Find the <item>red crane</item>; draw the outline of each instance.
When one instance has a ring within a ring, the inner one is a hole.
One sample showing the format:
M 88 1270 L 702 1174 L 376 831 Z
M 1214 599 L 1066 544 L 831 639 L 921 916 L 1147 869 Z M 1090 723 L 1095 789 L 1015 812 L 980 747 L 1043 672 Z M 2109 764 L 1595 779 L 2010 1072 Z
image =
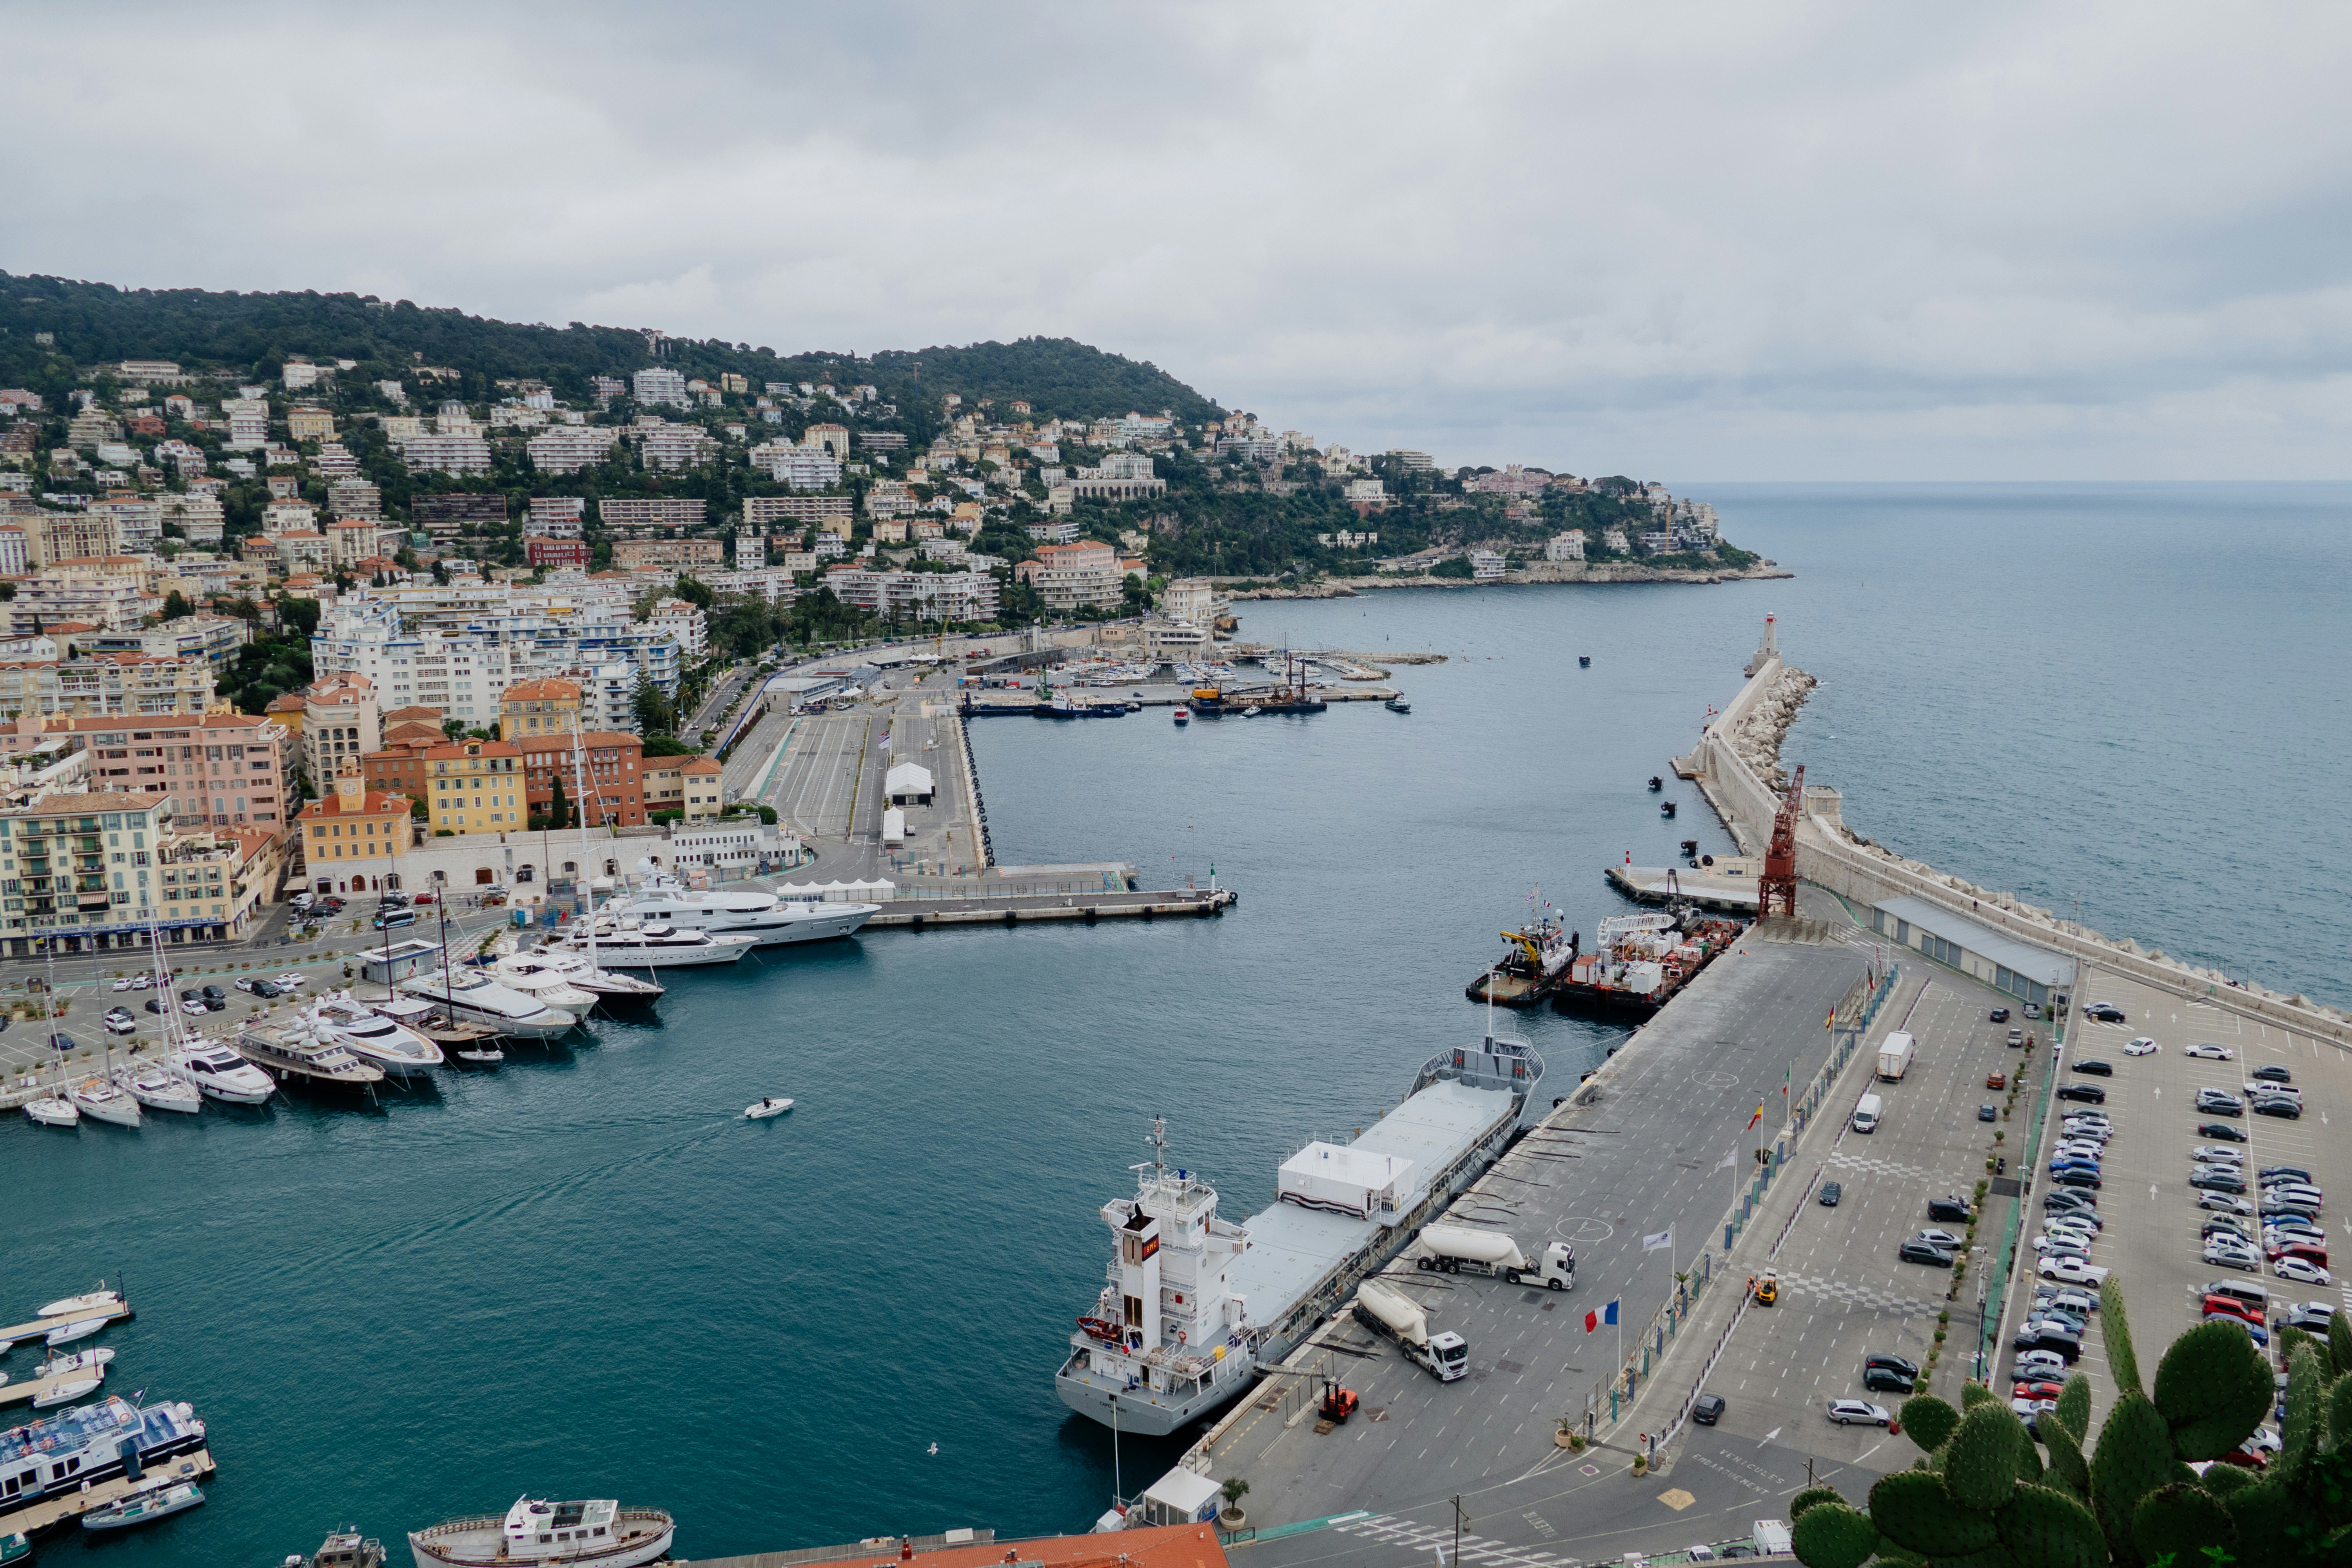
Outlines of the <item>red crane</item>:
M 1776 816 L 1765 861 L 1764 874 L 1759 884 L 1759 918 L 1778 912 L 1792 918 L 1796 915 L 1797 878 L 1796 866 L 1796 831 L 1803 788 L 1804 769 L 1801 764 L 1797 768 Z

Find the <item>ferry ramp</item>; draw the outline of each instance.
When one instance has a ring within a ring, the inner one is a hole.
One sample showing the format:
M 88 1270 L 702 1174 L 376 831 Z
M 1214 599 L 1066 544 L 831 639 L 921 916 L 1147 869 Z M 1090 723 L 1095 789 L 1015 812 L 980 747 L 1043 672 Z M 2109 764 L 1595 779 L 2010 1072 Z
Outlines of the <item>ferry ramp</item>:
M 1865 974 L 1864 954 L 1849 945 L 1770 942 L 1749 938 L 1738 943 L 1629 1041 L 1587 1092 L 1560 1106 L 1454 1205 L 1448 1220 L 1507 1232 L 1533 1258 L 1553 1238 L 1576 1245 L 1579 1284 L 1565 1294 L 1392 1264 L 1383 1276 L 1429 1309 L 1431 1329 L 1458 1331 L 1469 1342 L 1471 1375 L 1444 1384 L 1347 1320 L 1327 1325 L 1313 1342 L 1362 1398 L 1358 1417 L 1328 1432 L 1266 1387 L 1226 1421 L 1199 1460 L 1214 1479 L 1246 1478 L 1252 1518 L 1270 1526 L 1361 1511 L 1384 1526 L 1304 1531 L 1240 1548 L 1244 1563 L 1425 1562 L 1428 1529 L 1450 1526 L 1455 1496 L 1475 1516 L 1483 1561 L 1548 1566 L 1744 1534 L 1716 1521 L 1717 1533 L 1653 1495 L 1693 1488 L 1625 1482 L 1635 1431 L 1612 1425 L 1609 1389 L 1621 1389 L 1618 1334 L 1639 1367 L 1641 1342 L 1676 1288 L 1673 1269 L 1725 1287 L 1723 1217 L 1752 1165 L 1750 1151 L 1780 1124 L 1783 1082 L 1799 1094 L 1830 1054 L 1825 1020 Z M 1553 1444 L 1558 1419 L 1591 1414 L 1601 1449 L 1573 1457 Z M 1726 1480 L 1724 1508 L 1770 1517 L 1742 1484 Z M 1621 1328 L 1584 1326 L 1616 1300 Z M 1644 1253 L 1642 1238 L 1672 1229 L 1673 1248 Z M 1625 1529 L 1644 1538 L 1617 1546 L 1603 1539 Z M 1761 1103 L 1766 1119 L 1752 1135 L 1748 1125 Z

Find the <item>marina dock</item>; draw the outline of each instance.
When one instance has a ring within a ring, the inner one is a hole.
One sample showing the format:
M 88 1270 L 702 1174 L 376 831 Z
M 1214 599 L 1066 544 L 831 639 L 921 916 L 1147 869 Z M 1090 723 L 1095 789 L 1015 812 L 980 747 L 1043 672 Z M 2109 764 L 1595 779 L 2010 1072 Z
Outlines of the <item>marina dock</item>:
M 36 1535 L 57 1525 L 78 1520 L 81 1515 L 107 1506 L 137 1490 L 152 1484 L 158 1479 L 201 1481 L 212 1476 L 216 1467 L 207 1447 L 194 1449 L 164 1464 L 149 1468 L 142 1480 L 120 1477 L 86 1485 L 86 1489 L 47 1498 L 9 1512 L 0 1529 Z
M 0 1384 L 0 1407 L 29 1402 L 47 1394 L 56 1388 L 87 1379 L 90 1375 L 87 1369 L 79 1369 L 45 1378 L 34 1378 Z M 93 1400 L 103 1396 L 94 1390 L 88 1397 Z
M 130 1320 L 135 1314 L 127 1300 L 118 1300 L 112 1307 L 102 1310 L 95 1309 L 87 1311 L 42 1319 L 7 1328 L 0 1328 L 0 1341 L 17 1342 L 45 1337 L 47 1333 L 73 1322 L 86 1321 L 94 1318 L 103 1319 L 110 1322 Z M 0 1392 L 5 1392 L 5 1385 L 0 1385 Z
M 1662 905 L 1682 900 L 1705 910 L 1754 916 L 1758 907 L 1757 881 L 1761 873 L 1761 858 L 1717 856 L 1713 866 L 1650 868 L 1612 864 L 1604 868 L 1607 880 L 1621 893 L 1640 902 Z

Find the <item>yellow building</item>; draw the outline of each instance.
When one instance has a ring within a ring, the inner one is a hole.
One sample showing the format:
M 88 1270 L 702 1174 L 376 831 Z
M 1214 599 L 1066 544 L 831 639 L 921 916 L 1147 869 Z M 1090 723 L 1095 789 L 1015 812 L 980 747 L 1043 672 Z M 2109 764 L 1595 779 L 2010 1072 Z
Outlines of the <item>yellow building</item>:
M 504 742 L 467 741 L 427 749 L 423 756 L 429 826 L 436 833 L 465 834 L 510 831 L 523 827 L 527 816 L 526 786 L 520 747 Z
M 396 879 L 398 858 L 406 852 L 410 837 L 411 804 L 404 795 L 367 792 L 355 758 L 334 782 L 334 791 L 323 800 L 305 804 L 297 819 L 311 887 L 317 890 L 339 892 L 381 890 L 388 876 Z
M 570 734 L 580 717 L 583 689 L 578 683 L 560 678 L 520 681 L 501 694 L 499 735 L 507 742 L 516 742 L 524 737 L 552 733 Z

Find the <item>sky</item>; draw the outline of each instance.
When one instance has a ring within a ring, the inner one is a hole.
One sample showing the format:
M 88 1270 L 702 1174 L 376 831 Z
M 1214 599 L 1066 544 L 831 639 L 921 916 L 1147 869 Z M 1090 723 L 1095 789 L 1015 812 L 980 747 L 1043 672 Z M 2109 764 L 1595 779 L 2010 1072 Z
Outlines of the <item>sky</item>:
M 2352 478 L 2352 116 L 2342 111 L 2352 11 L 2318 5 L 1712 4 L 1390 5 L 908 5 L 40 6 L 7 0 L 0 83 L 13 131 L 0 267 L 146 287 L 350 289 L 514 320 L 641 326 L 790 349 L 873 350 L 1048 334 L 1151 361 L 1228 405 L 1361 452 L 1412 446 L 1451 464 L 1516 462 L 1670 480 Z

